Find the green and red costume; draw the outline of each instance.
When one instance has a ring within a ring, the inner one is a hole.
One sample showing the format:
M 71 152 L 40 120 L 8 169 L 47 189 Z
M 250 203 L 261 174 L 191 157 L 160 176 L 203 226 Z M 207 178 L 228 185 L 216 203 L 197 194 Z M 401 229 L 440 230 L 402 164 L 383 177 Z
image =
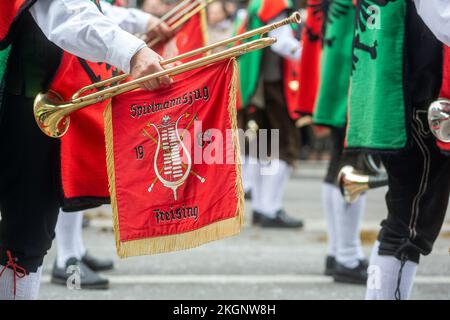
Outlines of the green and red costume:
M 21 1 L 5 1 L 0 4 L 0 10 L 2 17 L 0 24 L 0 53 L 0 80 L 16 71 L 17 65 L 24 64 L 27 71 L 24 72 L 26 79 L 19 79 L 26 84 L 25 95 L 30 98 L 34 98 L 39 92 L 45 92 L 51 90 L 59 94 L 64 101 L 70 100 L 73 93 L 83 87 L 119 74 L 117 69 L 105 63 L 93 63 L 77 57 L 50 44 L 45 44 L 46 38 L 39 47 L 51 47 L 50 54 L 46 57 L 47 63 L 42 65 L 34 59 L 25 58 L 34 55 L 34 49 L 28 40 L 31 35 L 18 34 L 21 20 L 27 11 L 36 1 Z M 110 101 L 104 101 L 84 110 L 79 111 L 71 115 L 71 124 L 70 129 L 60 142 L 60 181 L 62 200 L 62 206 L 65 210 L 74 211 L 96 206 L 109 202 L 109 194 L 106 169 L 106 153 L 104 139 L 103 110 Z M 25 52 L 18 58 L 9 53 L 15 50 L 16 43 L 20 43 L 21 52 Z M 121 4 L 120 1 L 110 0 L 113 5 Z M 101 9 L 99 1 L 92 0 L 97 6 Z
M 321 65 L 320 84 L 317 99 L 315 106 L 313 119 L 315 124 L 341 128 L 345 128 L 347 117 L 348 94 L 350 83 L 350 79 L 352 67 L 352 54 L 353 36 L 355 16 L 355 8 L 352 0 L 330 0 L 325 21 L 322 56 L 321 57 Z
M 291 0 L 272 1 L 268 0 L 252 0 L 249 4 L 247 12 L 247 18 L 238 29 L 238 33 L 242 33 L 251 30 L 262 27 L 267 24 L 272 20 L 284 13 L 289 13 L 293 8 Z M 256 94 L 261 77 L 261 73 L 263 58 L 263 51 L 259 50 L 247 54 L 239 58 L 240 74 L 240 90 L 241 106 L 246 107 L 250 105 L 255 94 Z M 298 86 L 299 70 L 300 67 L 299 62 L 289 61 L 284 59 L 283 63 L 284 93 L 290 116 L 294 119 L 298 118 L 298 114 L 296 111 L 298 108 L 298 95 L 299 90 Z M 255 40 L 259 36 L 255 36 L 247 41 Z
M 362 0 L 357 3 L 356 26 L 353 44 L 352 70 L 349 99 L 349 120 L 347 138 L 347 147 L 353 149 L 366 149 L 377 152 L 395 152 L 407 149 L 411 142 L 410 127 L 413 117 L 413 108 L 420 108 L 426 110 L 432 100 L 437 99 L 436 82 L 440 76 L 439 72 L 429 76 L 430 81 L 423 81 L 424 85 L 413 88 L 416 81 L 415 75 L 410 73 L 411 63 L 408 59 L 411 52 L 415 49 L 411 43 L 416 23 L 409 23 L 409 17 L 408 12 L 415 9 L 412 1 L 402 0 Z M 423 48 L 415 54 L 422 54 L 421 61 L 429 61 L 429 65 L 440 64 L 427 50 L 433 49 Z M 371 26 L 369 19 L 373 13 L 371 5 L 376 5 L 379 11 L 380 21 L 380 26 Z M 427 76 L 423 74 L 416 73 L 419 77 Z

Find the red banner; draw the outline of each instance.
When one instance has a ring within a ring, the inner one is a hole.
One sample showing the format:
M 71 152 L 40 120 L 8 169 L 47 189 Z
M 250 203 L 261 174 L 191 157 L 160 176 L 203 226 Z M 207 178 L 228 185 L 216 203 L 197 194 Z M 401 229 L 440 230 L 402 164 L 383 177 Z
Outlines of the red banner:
M 320 60 L 322 49 L 322 29 L 324 18 L 322 3 L 323 0 L 309 0 L 307 3 L 307 18 L 304 29 L 302 39 L 303 48 L 300 69 L 300 106 L 299 111 L 305 114 L 311 114 L 313 113 L 318 91 L 320 76 Z
M 152 92 L 140 90 L 117 96 L 106 110 L 105 119 L 108 170 L 118 255 L 122 257 L 159 253 L 186 249 L 239 233 L 243 220 L 243 195 L 236 132 L 236 92 L 237 84 L 236 63 L 232 60 L 196 70 L 188 81 L 176 81 L 171 87 Z

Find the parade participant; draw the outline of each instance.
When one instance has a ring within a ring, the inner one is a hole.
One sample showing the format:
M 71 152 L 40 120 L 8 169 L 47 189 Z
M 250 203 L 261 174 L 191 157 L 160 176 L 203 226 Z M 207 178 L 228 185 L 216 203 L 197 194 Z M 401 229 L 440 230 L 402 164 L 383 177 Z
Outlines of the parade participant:
M 56 235 L 57 255 L 52 272 L 52 283 L 64 285 L 71 274 L 66 272 L 67 268 L 74 264 L 79 265 L 84 270 L 81 273 L 80 282 L 81 288 L 87 288 L 104 289 L 108 287 L 108 280 L 96 273 L 98 271 L 106 271 L 113 268 L 113 262 L 109 259 L 100 259 L 93 256 L 88 253 L 84 246 L 82 238 L 82 230 L 83 212 L 65 212 L 61 210 L 58 218 L 58 222 L 56 226 Z M 124 30 L 132 34 L 145 34 L 152 31 L 153 27 L 158 24 L 159 20 L 151 15 L 136 9 L 130 9 L 118 6 L 121 4 L 110 0 L 109 2 L 101 1 L 102 12 Z M 62 152 L 69 150 L 78 149 L 77 146 L 82 139 L 77 138 L 76 141 L 63 139 L 61 142 Z M 99 127 L 99 139 L 103 140 L 103 133 L 104 129 Z M 92 63 L 86 61 L 85 68 L 90 67 L 94 70 Z M 80 83 L 77 87 L 82 87 L 84 83 Z M 71 203 L 70 199 L 65 202 Z M 102 114 L 102 109 L 98 111 Z M 82 201 L 77 198 L 77 202 Z
M 406 299 L 410 297 L 420 256 L 429 254 L 442 226 L 446 211 L 450 192 L 450 161 L 436 146 L 436 142 L 430 131 L 427 119 L 427 108 L 438 96 L 442 80 L 442 65 L 443 47 L 420 18 L 412 0 L 399 1 L 359 0 L 357 6 L 353 51 L 353 69 L 349 101 L 349 122 L 346 144 L 351 149 L 366 149 L 381 155 L 389 180 L 389 190 L 386 196 L 388 215 L 384 221 L 370 259 L 369 274 L 367 285 L 366 299 Z M 378 5 L 374 15 L 373 5 Z
M 60 204 L 58 194 L 57 167 L 58 140 L 53 140 L 43 135 L 36 125 L 33 114 L 33 102 L 35 94 L 48 88 L 59 66 L 63 54 L 60 48 L 90 61 L 105 62 L 115 66 L 135 78 L 162 70 L 159 62 L 161 58 L 146 46 L 144 42 L 124 31 L 103 15 L 94 1 L 63 0 L 59 1 L 44 0 L 34 1 L 17 0 L 4 2 L 0 6 L 0 10 L 2 17 L 0 25 L 0 51 L 11 45 L 11 53 L 6 66 L 6 73 L 2 81 L 3 92 L 1 106 L 0 143 L 1 153 L 11 155 L 0 159 L 0 210 L 2 214 L 0 225 L 0 299 L 36 299 L 38 294 L 42 261 L 51 245 Z M 168 76 L 160 79 L 145 82 L 142 86 L 147 89 L 154 89 L 162 85 L 168 85 L 172 82 Z M 161 37 L 166 36 L 161 31 Z
M 320 86 L 313 119 L 316 124 L 331 127 L 332 151 L 327 174 L 322 189 L 323 209 L 325 213 L 328 229 L 328 255 L 326 259 L 326 269 L 325 274 L 333 276 L 335 281 L 365 284 L 367 279 L 367 266 L 361 246 L 360 237 L 360 221 L 363 214 L 365 203 L 365 194 L 353 203 L 347 204 L 337 185 L 338 174 L 342 166 L 351 164 L 355 166 L 358 161 L 358 155 L 343 155 L 347 109 L 348 90 L 350 85 L 352 46 L 355 10 L 352 0 L 329 0 L 325 21 L 321 67 Z
M 299 133 L 294 122 L 288 114 L 283 78 L 283 59 L 299 60 L 301 53 L 301 46 L 298 40 L 294 37 L 294 33 L 291 27 L 285 26 L 269 33 L 269 35 L 278 38 L 277 43 L 263 52 L 255 52 L 239 58 L 241 73 L 241 95 L 244 108 L 257 105 L 262 108 L 268 125 L 260 123 L 258 128 L 279 130 L 279 157 L 269 157 L 269 159 L 259 159 L 258 172 L 253 183 L 252 194 L 253 223 L 265 227 L 288 228 L 298 228 L 303 226 L 303 222 L 289 216 L 282 208 L 282 200 L 294 163 L 298 160 L 299 144 Z M 270 23 L 284 19 L 292 8 L 290 1 L 280 0 L 251 0 L 248 5 L 247 16 L 244 22 L 245 30 L 256 28 L 266 23 Z

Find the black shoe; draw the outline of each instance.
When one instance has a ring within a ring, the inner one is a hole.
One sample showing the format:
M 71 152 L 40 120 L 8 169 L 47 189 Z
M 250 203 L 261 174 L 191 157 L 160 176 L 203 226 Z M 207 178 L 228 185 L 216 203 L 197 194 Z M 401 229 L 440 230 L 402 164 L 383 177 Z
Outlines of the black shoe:
M 86 229 L 86 228 L 90 227 L 91 223 L 91 220 L 84 215 L 83 214 L 82 225 L 82 229 Z
M 251 191 L 247 191 L 246 193 L 245 191 L 245 199 L 247 200 L 251 200 L 252 198 L 252 192 Z
M 82 262 L 90 268 L 91 270 L 96 271 L 108 271 L 113 269 L 114 267 L 114 263 L 112 260 L 108 259 L 98 259 L 86 252 L 86 253 L 82 258 Z
M 333 256 L 327 256 L 326 258 L 325 269 L 324 274 L 327 276 L 333 276 L 335 270 L 336 262 L 335 257 Z
M 302 228 L 304 225 L 302 220 L 299 220 L 291 217 L 287 215 L 287 213 L 283 210 L 279 210 L 276 214 L 276 218 L 270 218 L 266 216 L 263 215 L 260 219 L 260 223 L 261 227 L 268 228 Z
M 253 211 L 252 214 L 252 224 L 254 225 L 258 225 L 261 223 L 261 219 L 265 216 L 264 215 L 257 211 Z
M 363 262 L 359 261 L 359 265 L 354 268 L 348 268 L 336 261 L 335 269 L 333 277 L 335 282 L 366 285 L 367 279 L 367 266 Z
M 70 266 L 74 266 L 79 268 L 80 278 L 80 289 L 109 289 L 109 280 L 102 277 L 88 267 L 81 261 L 74 258 L 70 258 L 66 263 L 66 269 L 58 268 L 55 261 L 52 272 L 51 282 L 55 284 L 67 286 L 67 281 L 69 277 L 73 277 L 74 273 L 67 273 L 66 271 Z
M 360 264 L 367 270 L 369 266 L 369 261 L 366 259 L 359 259 Z

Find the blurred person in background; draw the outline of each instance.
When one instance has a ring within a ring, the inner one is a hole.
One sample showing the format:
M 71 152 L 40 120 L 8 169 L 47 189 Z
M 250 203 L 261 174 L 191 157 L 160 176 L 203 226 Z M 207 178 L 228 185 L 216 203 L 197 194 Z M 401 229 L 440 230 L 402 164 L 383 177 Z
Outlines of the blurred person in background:
M 209 43 L 213 43 L 221 41 L 226 39 L 232 36 L 234 25 L 233 27 L 234 18 L 237 8 L 235 1 L 217 0 L 210 4 L 207 9 L 208 21 L 208 25 Z M 218 48 L 213 51 L 217 52 L 223 50 L 223 48 Z
M 299 159 L 300 138 L 299 132 L 289 114 L 287 108 L 284 83 L 284 59 L 299 61 L 301 54 L 301 43 L 295 36 L 294 30 L 289 25 L 270 32 L 268 36 L 277 38 L 277 43 L 261 52 L 251 53 L 238 59 L 241 73 L 241 95 L 243 108 L 253 108 L 257 107 L 261 110 L 262 118 L 257 125 L 258 129 L 279 130 L 279 155 L 275 155 L 275 150 L 266 157 L 250 162 L 250 156 L 246 160 L 243 168 L 244 185 L 250 176 L 253 181 L 251 187 L 253 218 L 253 225 L 269 228 L 303 228 L 303 221 L 289 216 L 283 208 L 283 196 L 294 165 Z M 237 18 L 243 20 L 237 32 L 243 32 L 282 20 L 287 17 L 293 9 L 291 1 L 282 0 L 250 0 L 245 17 L 239 10 Z

